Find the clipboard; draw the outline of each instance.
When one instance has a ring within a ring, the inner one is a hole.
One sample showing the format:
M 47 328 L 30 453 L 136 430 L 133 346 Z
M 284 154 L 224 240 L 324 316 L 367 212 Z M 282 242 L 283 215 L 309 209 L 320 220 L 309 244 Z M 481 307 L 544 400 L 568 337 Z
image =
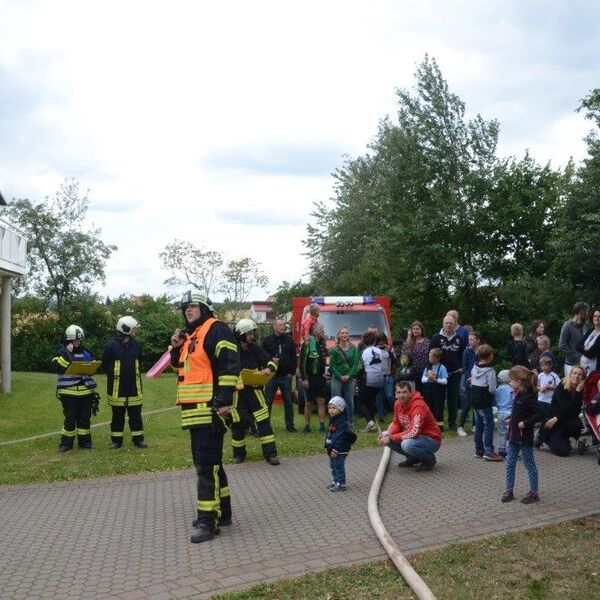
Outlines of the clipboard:
M 240 376 L 244 385 L 253 386 L 263 386 L 267 383 L 274 377 L 275 373 L 273 371 L 268 375 L 263 375 L 260 371 L 249 369 L 241 369 Z
M 90 376 L 95 374 L 98 370 L 101 364 L 101 360 L 93 360 L 95 361 L 85 362 L 79 361 L 73 362 L 69 365 L 65 371 L 65 374 L 70 375 L 86 375 Z

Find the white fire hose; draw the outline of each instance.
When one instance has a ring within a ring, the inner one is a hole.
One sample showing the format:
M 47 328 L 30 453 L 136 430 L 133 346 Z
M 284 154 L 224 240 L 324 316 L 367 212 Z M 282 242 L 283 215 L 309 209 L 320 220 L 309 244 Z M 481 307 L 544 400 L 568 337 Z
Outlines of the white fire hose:
M 419 600 L 436 600 L 436 598 L 427 585 L 417 573 L 406 558 L 402 553 L 386 529 L 380 517 L 378 509 L 378 497 L 382 482 L 385 475 L 390 457 L 391 451 L 389 447 L 385 446 L 381 460 L 370 490 L 368 498 L 368 512 L 372 527 L 387 553 Z

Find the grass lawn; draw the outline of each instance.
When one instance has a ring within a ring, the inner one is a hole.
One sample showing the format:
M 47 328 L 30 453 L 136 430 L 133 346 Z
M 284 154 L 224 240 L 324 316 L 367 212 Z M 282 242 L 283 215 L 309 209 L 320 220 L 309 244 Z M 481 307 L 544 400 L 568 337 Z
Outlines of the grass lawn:
M 548 599 L 575 600 L 600 598 L 600 563 L 599 559 L 600 519 L 592 517 L 525 532 L 505 535 L 467 544 L 454 544 L 444 549 L 417 554 L 409 558 L 411 563 L 439 600 L 463 600 L 496 599 L 525 600 Z M 376 599 L 395 600 L 415 598 L 390 560 L 353 567 L 335 569 L 290 580 L 257 586 L 246 591 L 218 596 L 219 599 L 236 600 L 273 599 Z
M 60 435 L 8 445 L 0 446 L 0 484 L 45 482 L 187 468 L 192 466 L 188 433 L 181 430 L 179 408 L 144 417 L 144 426 L 148 448 L 140 450 L 132 446 L 126 425 L 123 449 L 109 451 L 110 431 L 108 424 L 92 428 L 93 451 L 74 450 L 63 454 L 57 452 Z M 0 396 L 0 443 L 62 430 L 62 406 L 55 396 L 56 375 L 43 373 L 13 373 L 13 393 Z M 290 434 L 285 431 L 282 405 L 274 405 L 272 421 L 280 458 L 324 453 L 322 436 L 316 432 L 317 416 L 313 417 L 311 434 Z M 175 376 L 168 374 L 154 380 L 144 379 L 144 413 L 175 406 Z M 262 460 L 260 445 L 254 436 L 247 437 L 248 460 Z M 98 415 L 92 419 L 92 424 L 110 421 L 112 411 L 103 397 Z M 376 434 L 360 434 L 354 448 L 376 447 Z M 230 461 L 232 457 L 230 437 L 226 436 L 225 460 Z M 105 376 L 97 376 L 100 392 L 105 390 Z M 296 427 L 300 428 L 304 421 L 295 408 Z

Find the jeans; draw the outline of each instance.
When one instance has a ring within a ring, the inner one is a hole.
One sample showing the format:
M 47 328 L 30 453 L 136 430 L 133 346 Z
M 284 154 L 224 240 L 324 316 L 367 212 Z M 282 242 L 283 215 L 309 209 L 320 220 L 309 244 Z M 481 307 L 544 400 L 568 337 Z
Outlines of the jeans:
M 332 377 L 331 382 L 331 396 L 342 396 L 346 403 L 347 418 L 349 425 L 354 426 L 356 421 L 355 416 L 354 405 L 355 379 L 350 378 L 346 383 L 335 377 Z
M 463 372 L 461 380 L 461 415 L 459 423 L 459 427 L 464 427 L 467 421 L 469 411 L 472 407 L 471 402 L 471 386 L 467 382 L 467 376 Z
M 340 454 L 336 457 L 330 456 L 330 467 L 333 481 L 342 485 L 346 485 L 345 463 L 347 454 Z
M 381 418 L 383 418 L 393 404 L 394 400 L 394 383 L 391 374 L 384 377 L 384 386 L 378 394 L 376 400 L 377 415 Z
M 493 438 L 494 428 L 493 412 L 492 407 L 481 409 L 474 409 L 475 421 L 475 431 L 474 435 L 475 451 L 478 454 L 486 454 L 494 452 Z
M 294 421 L 293 408 L 291 394 L 291 378 L 284 375 L 273 377 L 267 384 L 265 387 L 265 395 L 270 412 L 271 410 L 275 395 L 278 388 L 282 391 L 281 392 L 284 404 L 284 414 L 286 429 L 291 429 L 294 425 Z
M 515 479 L 516 464 L 520 451 L 523 456 L 523 461 L 528 473 L 530 486 L 530 492 L 538 493 L 538 473 L 534 458 L 533 447 L 518 443 L 508 442 L 508 451 L 506 461 L 506 491 L 513 491 Z
M 390 449 L 410 458 L 414 458 L 424 462 L 431 461 L 439 448 L 439 444 L 432 438 L 422 435 L 417 436 L 417 437 L 404 440 L 400 443 L 390 441 L 388 445 Z
M 460 385 L 462 373 L 457 372 L 448 375 L 447 392 L 448 424 L 450 430 L 457 430 L 457 422 L 456 420 L 458 408 L 460 401 Z
M 506 419 L 510 417 L 511 413 L 504 411 L 500 411 L 497 413 L 498 421 L 498 446 L 499 452 L 506 452 L 506 442 L 507 438 L 508 426 Z

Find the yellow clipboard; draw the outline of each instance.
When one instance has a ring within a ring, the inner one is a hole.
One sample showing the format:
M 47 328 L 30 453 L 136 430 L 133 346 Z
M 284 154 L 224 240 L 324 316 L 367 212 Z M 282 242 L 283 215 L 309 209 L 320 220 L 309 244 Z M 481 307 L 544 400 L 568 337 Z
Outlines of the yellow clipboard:
M 66 368 L 65 374 L 70 375 L 94 375 L 98 370 L 101 364 L 101 360 L 94 360 L 96 361 L 84 362 L 77 361 L 72 363 Z
M 271 380 L 275 373 L 271 371 L 269 375 L 263 375 L 260 371 L 248 369 L 242 369 L 240 373 L 241 378 L 244 385 L 251 386 L 263 386 Z

